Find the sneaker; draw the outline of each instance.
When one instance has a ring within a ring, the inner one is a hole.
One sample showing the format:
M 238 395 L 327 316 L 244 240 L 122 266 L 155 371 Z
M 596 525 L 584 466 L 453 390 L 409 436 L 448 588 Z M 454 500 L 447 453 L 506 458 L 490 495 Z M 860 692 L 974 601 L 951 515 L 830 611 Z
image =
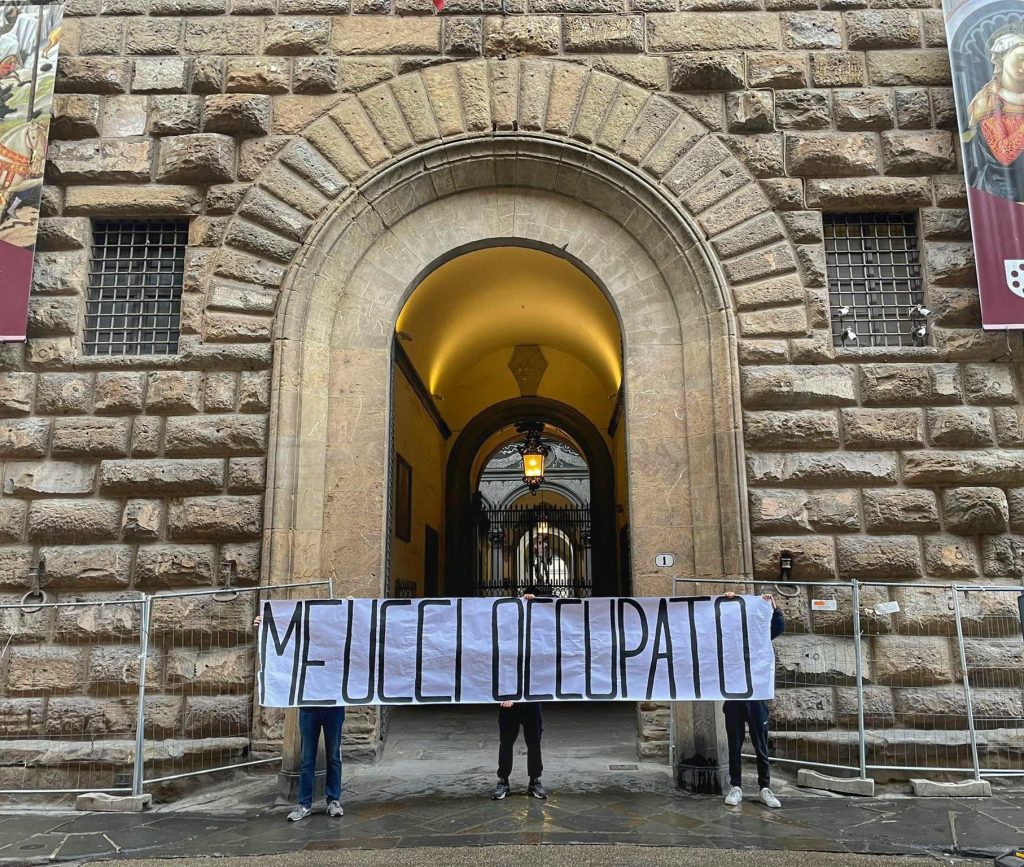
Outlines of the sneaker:
M 532 797 L 543 800 L 548 798 L 547 793 L 540 779 L 535 779 L 530 782 L 528 790 L 528 794 Z
M 507 780 L 499 780 L 491 796 L 492 800 L 500 800 L 506 798 L 511 792 L 510 786 Z
M 333 818 L 344 816 L 344 809 L 338 800 L 330 800 L 327 805 L 327 816 Z
M 286 819 L 290 822 L 296 822 L 301 820 L 310 815 L 312 811 L 310 807 L 306 807 L 298 804 L 288 815 Z
M 763 804 L 770 808 L 777 809 L 781 807 L 781 803 L 771 790 L 766 787 L 760 790 L 759 799 Z
M 725 798 L 724 803 L 728 806 L 733 807 L 739 805 L 743 799 L 742 789 L 738 786 L 732 786 Z

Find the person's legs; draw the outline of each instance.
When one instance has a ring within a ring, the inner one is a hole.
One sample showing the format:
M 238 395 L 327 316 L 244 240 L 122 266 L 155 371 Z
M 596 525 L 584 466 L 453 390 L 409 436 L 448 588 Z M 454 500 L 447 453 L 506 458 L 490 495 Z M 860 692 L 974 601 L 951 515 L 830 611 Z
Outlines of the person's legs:
M 300 752 L 301 752 L 298 789 L 298 802 L 301 807 L 311 808 L 317 756 L 321 725 L 319 708 L 313 707 L 299 709 Z
M 528 774 L 531 781 L 540 779 L 543 771 L 541 744 L 542 724 L 541 708 L 539 703 L 529 703 L 522 706 L 521 722 L 527 749 L 527 756 Z
M 518 737 L 520 725 L 519 717 L 515 707 L 508 709 L 500 708 L 498 716 L 499 732 L 499 757 L 497 775 L 499 779 L 507 781 L 511 773 L 513 765 L 513 755 L 514 745 Z
M 340 800 L 342 775 L 341 742 L 342 730 L 345 717 L 345 706 L 321 708 L 326 762 L 326 799 L 328 803 Z
M 746 714 L 743 702 L 737 701 L 725 701 L 723 708 L 728 742 L 730 787 L 742 787 L 742 746 L 745 735 L 744 731 L 746 719 Z
M 767 703 L 760 701 L 749 701 L 748 706 L 748 724 L 751 740 L 756 757 L 759 790 L 770 787 L 770 767 L 768 747 L 768 728 L 769 716 Z

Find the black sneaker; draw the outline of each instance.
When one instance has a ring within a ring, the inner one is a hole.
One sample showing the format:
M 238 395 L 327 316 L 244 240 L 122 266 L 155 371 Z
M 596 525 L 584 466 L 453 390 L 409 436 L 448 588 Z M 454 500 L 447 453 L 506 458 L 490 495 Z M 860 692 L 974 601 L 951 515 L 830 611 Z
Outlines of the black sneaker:
M 547 799 L 548 795 L 540 779 L 535 779 L 530 782 L 528 790 L 528 794 L 532 797 L 539 799 Z
M 507 780 L 499 780 L 491 796 L 492 800 L 500 800 L 506 798 L 511 792 L 510 786 Z

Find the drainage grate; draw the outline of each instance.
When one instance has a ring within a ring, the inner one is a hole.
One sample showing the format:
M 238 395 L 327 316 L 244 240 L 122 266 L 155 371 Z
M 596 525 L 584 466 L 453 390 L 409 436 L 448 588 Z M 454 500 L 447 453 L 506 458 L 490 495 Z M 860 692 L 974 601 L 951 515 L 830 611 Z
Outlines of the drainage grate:
M 636 764 L 609 764 L 609 770 L 614 771 L 634 771 L 639 769 L 639 766 Z

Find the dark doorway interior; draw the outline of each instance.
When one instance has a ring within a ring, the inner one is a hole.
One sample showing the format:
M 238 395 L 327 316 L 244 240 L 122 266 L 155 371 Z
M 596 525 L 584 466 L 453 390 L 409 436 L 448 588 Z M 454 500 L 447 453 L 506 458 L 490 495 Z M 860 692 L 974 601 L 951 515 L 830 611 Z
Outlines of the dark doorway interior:
M 427 524 L 424 533 L 424 597 L 437 597 L 439 590 L 440 540 L 438 531 Z

